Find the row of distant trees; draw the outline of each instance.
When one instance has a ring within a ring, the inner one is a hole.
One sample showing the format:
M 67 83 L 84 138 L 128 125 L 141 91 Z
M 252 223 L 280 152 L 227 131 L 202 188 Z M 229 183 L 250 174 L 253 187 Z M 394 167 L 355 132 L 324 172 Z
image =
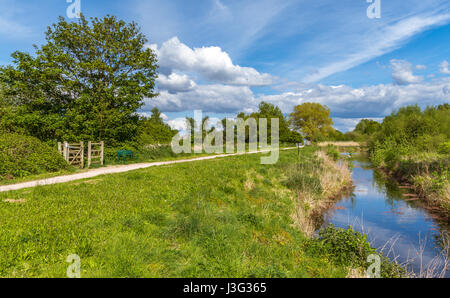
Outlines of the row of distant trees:
M 267 136 L 269 141 L 271 134 L 271 119 L 279 119 L 279 142 L 286 143 L 292 144 L 297 143 L 302 143 L 304 139 L 315 142 L 346 137 L 342 133 L 332 128 L 333 122 L 330 116 L 330 111 L 327 107 L 317 103 L 305 103 L 295 106 L 293 111 L 287 118 L 282 112 L 280 108 L 272 104 L 262 101 L 258 107 L 258 111 L 248 114 L 242 112 L 238 114 L 236 118 L 242 119 L 247 122 L 250 118 L 255 120 L 257 132 L 259 132 L 259 119 L 267 119 Z M 202 118 L 202 136 L 212 132 L 218 128 L 209 122 L 209 117 Z M 235 133 L 235 139 L 237 132 L 237 126 L 235 120 L 225 118 L 221 120 L 220 128 L 225 131 L 231 126 Z M 188 117 L 186 119 L 191 135 L 192 141 L 194 141 L 194 132 L 201 126 L 192 118 Z M 246 129 L 246 142 L 249 142 L 249 126 Z
M 257 136 L 259 133 L 259 119 L 267 119 L 267 137 L 270 142 L 271 136 L 272 119 L 277 118 L 279 121 L 279 141 L 282 143 L 301 143 L 303 139 L 302 135 L 297 131 L 293 129 L 289 124 L 289 120 L 284 116 L 280 108 L 270 103 L 265 102 L 261 102 L 258 107 L 258 111 L 250 114 L 246 114 L 242 112 L 235 117 L 243 120 L 248 124 L 250 118 L 255 120 Z M 206 134 L 214 132 L 215 130 L 234 131 L 234 138 L 237 139 L 237 126 L 236 119 L 230 119 L 226 118 L 222 119 L 220 123 L 210 123 L 210 118 L 207 116 L 202 119 L 202 136 L 204 137 Z M 188 116 L 186 119 L 190 131 L 192 143 L 194 140 L 195 130 L 199 128 L 199 123 L 196 123 L 194 119 Z M 246 128 L 245 135 L 245 141 L 250 142 L 250 125 Z M 224 142 L 225 144 L 227 135 L 224 133 Z
M 406 155 L 410 153 L 425 152 L 439 152 L 447 154 L 450 153 L 450 105 L 446 103 L 441 105 L 428 107 L 422 110 L 419 106 L 415 105 L 403 107 L 388 116 L 380 123 L 370 120 L 364 119 L 358 124 L 352 134 L 355 139 L 366 141 L 373 152 L 381 148 L 390 149 L 392 154 L 402 154 Z M 402 153 L 402 149 L 409 151 Z
M 87 19 L 82 15 L 78 22 L 67 22 L 62 16 L 57 23 L 49 27 L 46 33 L 46 43 L 36 48 L 34 55 L 17 51 L 12 54 L 13 61 L 12 65 L 0 67 L 0 130 L 33 136 L 45 142 L 52 142 L 56 140 L 76 141 L 83 140 L 104 140 L 113 145 L 136 140 L 146 143 L 168 143 L 176 132 L 163 122 L 159 109 L 153 109 L 151 117 L 142 117 L 136 112 L 142 107 L 145 98 L 152 98 L 158 95 L 155 91 L 155 83 L 158 68 L 156 55 L 152 50 L 144 46 L 147 42 L 136 23 L 127 23 L 112 16 L 107 16 L 102 19 L 95 18 Z M 284 143 L 302 142 L 303 136 L 312 141 L 320 141 L 334 136 L 338 132 L 332 128 L 332 122 L 328 108 L 316 103 L 305 103 L 296 107 L 289 117 L 285 117 L 279 108 L 269 103 L 262 102 L 257 112 L 249 114 L 239 113 L 238 118 L 267 118 L 270 135 L 271 118 L 278 118 L 280 126 L 280 141 Z M 222 122 L 224 128 L 230 124 L 224 118 Z

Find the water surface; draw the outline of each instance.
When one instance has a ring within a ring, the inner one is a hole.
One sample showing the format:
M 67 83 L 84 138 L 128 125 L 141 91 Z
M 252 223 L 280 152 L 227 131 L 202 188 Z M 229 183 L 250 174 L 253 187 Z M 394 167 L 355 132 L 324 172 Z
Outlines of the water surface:
M 413 197 L 403 196 L 411 192 L 407 189 L 400 189 L 395 181 L 386 178 L 379 172 L 371 167 L 367 159 L 362 154 L 352 156 L 354 168 L 352 174 L 355 188 L 351 194 L 345 196 L 338 202 L 334 208 L 326 212 L 324 216 L 324 225 L 331 223 L 338 227 L 346 228 L 351 225 L 355 230 L 368 234 L 371 245 L 379 249 L 384 248 L 383 253 L 392 259 L 396 259 L 400 263 L 409 262 L 409 269 L 417 273 L 434 264 L 442 265 L 444 252 L 443 247 L 444 239 L 448 239 L 449 227 L 448 219 L 444 219 L 434 210 L 429 207 L 425 206 L 423 202 Z M 450 277 L 450 271 L 446 271 L 445 277 Z

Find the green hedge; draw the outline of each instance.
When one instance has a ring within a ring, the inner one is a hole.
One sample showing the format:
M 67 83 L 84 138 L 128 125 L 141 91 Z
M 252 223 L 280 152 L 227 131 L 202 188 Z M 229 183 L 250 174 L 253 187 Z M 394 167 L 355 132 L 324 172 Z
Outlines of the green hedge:
M 36 174 L 40 174 L 48 172 L 53 172 L 68 168 L 68 165 L 56 149 L 50 147 L 36 138 L 17 134 L 6 133 L 0 134 L 0 180 L 18 178 Z

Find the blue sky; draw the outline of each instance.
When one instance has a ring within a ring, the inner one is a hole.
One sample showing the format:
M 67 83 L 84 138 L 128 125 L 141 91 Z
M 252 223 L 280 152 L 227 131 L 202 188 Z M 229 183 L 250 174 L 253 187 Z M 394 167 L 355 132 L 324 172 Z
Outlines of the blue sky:
M 182 117 L 192 114 L 193 109 L 200 109 L 213 117 L 234 116 L 238 111 L 254 111 L 262 99 L 279 105 L 287 115 L 295 105 L 304 102 L 319 102 L 330 107 L 336 127 L 345 131 L 351 129 L 362 118 L 380 119 L 400 107 L 408 104 L 433 105 L 450 101 L 450 2 L 442 0 L 381 0 L 381 19 L 370 19 L 365 12 L 370 4 L 363 0 L 316 1 L 312 0 L 260 0 L 256 1 L 238 0 L 133 0 L 127 1 L 109 0 L 81 0 L 81 12 L 87 16 L 117 15 L 121 19 L 138 22 L 149 40 L 148 46 L 156 51 L 160 60 L 161 74 L 158 83 L 160 95 L 156 100 L 147 100 L 142 112 L 146 112 L 156 105 L 163 111 L 171 125 L 180 129 L 183 124 Z M 56 21 L 58 16 L 66 16 L 67 0 L 0 0 L 0 64 L 11 63 L 10 54 L 16 50 L 32 52 L 32 44 L 42 44 L 46 27 Z

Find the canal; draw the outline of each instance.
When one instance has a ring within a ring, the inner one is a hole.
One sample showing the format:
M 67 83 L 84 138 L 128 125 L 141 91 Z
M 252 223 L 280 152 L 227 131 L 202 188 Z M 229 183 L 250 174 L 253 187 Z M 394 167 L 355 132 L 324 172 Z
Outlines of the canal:
M 450 271 L 443 268 L 448 259 L 449 231 L 448 217 L 442 216 L 435 208 L 427 206 L 423 201 L 419 199 L 406 188 L 399 187 L 395 181 L 387 177 L 376 169 L 372 168 L 367 158 L 362 154 L 345 155 L 353 162 L 353 171 L 352 175 L 355 187 L 352 192 L 347 194 L 331 209 L 325 212 L 323 219 L 323 227 L 331 223 L 338 227 L 346 228 L 350 225 L 356 230 L 367 234 L 372 246 L 383 252 L 389 258 L 407 266 L 409 271 L 413 271 L 417 276 L 450 277 Z

